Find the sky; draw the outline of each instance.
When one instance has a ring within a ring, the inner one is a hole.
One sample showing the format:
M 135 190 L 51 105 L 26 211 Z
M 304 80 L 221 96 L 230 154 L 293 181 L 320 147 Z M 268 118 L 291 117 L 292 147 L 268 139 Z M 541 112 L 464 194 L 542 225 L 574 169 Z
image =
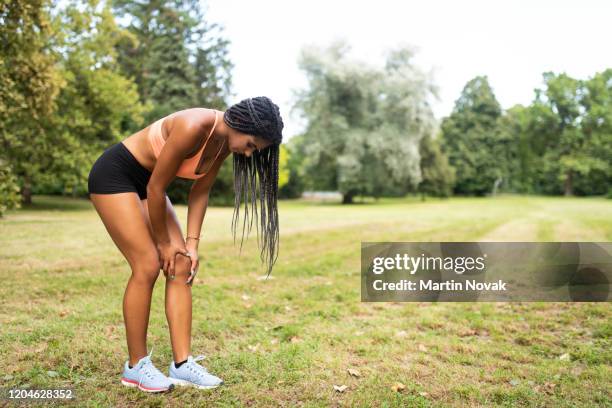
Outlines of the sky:
M 388 1 L 308 0 L 297 1 L 265 0 L 200 0 L 208 22 L 222 25 L 222 35 L 230 41 L 229 57 L 234 64 L 232 104 L 251 96 L 266 95 L 279 105 L 285 126 L 283 133 L 287 140 L 302 130 L 304 125 L 297 113 L 289 113 L 294 101 L 292 91 L 307 88 L 307 80 L 297 64 L 300 49 L 306 45 L 326 47 L 336 38 L 345 38 L 352 48 L 352 57 L 380 66 L 384 63 L 384 53 L 404 43 L 417 48 L 414 61 L 424 72 L 432 72 L 434 82 L 440 89 L 440 99 L 432 105 L 437 119 L 449 115 L 465 84 L 475 76 L 486 75 L 502 108 L 507 109 L 517 103 L 528 105 L 533 100 L 535 88 L 542 87 L 542 72 L 551 71 L 585 79 L 612 66 L 612 23 L 612 1 L 604 0 L 541 0 L 487 1 L 465 0 Z

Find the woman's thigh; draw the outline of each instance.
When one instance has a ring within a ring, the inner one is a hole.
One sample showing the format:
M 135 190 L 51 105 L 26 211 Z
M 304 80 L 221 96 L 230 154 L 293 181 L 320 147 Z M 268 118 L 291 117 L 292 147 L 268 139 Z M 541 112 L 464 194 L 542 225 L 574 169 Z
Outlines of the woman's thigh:
M 185 242 L 179 221 L 169 197 L 166 194 L 166 222 L 170 239 L 172 244 L 181 247 L 185 247 Z M 175 262 L 175 275 L 184 275 L 190 268 L 191 262 L 189 258 L 181 254 L 177 254 Z M 148 200 L 146 199 L 141 200 L 151 235 L 153 234 L 152 226 L 151 225 L 148 210 Z
M 183 234 L 180 225 L 180 223 L 176 215 L 172 204 L 168 196 L 166 194 L 166 222 L 171 242 L 180 246 L 183 246 L 184 244 Z M 146 220 L 151 236 L 153 236 L 153 232 L 150 220 L 148 209 L 148 199 L 144 198 L 146 199 L 141 200 L 142 205 Z
M 147 214 L 137 194 L 133 192 L 125 192 L 112 194 L 90 194 L 90 198 L 94 206 L 113 241 L 129 263 L 133 273 L 145 278 L 153 280 L 157 278 L 160 268 L 158 252 L 151 233 Z
M 109 234 L 130 265 L 133 272 L 150 274 L 150 278 L 156 278 L 161 268 L 158 251 L 155 242 L 149 216 L 147 199 L 140 200 L 137 194 L 132 192 L 112 194 L 90 194 L 90 198 L 102 220 Z M 172 244 L 179 246 L 184 246 L 183 232 L 170 200 L 166 195 L 166 222 Z M 190 264 L 189 258 L 181 255 L 176 261 L 176 269 L 188 269 Z

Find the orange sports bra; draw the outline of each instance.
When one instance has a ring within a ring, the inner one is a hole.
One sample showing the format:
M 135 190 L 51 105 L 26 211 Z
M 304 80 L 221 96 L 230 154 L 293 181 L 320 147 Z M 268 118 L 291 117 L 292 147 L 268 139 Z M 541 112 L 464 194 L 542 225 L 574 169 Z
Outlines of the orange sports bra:
M 181 164 L 177 172 L 176 176 L 189 179 L 197 179 L 207 174 L 206 172 L 199 174 L 195 173 L 196 168 L 216 126 L 217 122 L 217 112 L 215 109 L 215 119 L 214 124 L 201 149 L 193 156 L 184 160 Z M 162 149 L 166 142 L 163 138 L 161 125 L 166 116 L 154 122 L 149 131 L 149 140 L 156 158 L 158 158 Z M 222 148 L 221 148 L 215 157 L 213 163 L 218 157 L 221 152 Z

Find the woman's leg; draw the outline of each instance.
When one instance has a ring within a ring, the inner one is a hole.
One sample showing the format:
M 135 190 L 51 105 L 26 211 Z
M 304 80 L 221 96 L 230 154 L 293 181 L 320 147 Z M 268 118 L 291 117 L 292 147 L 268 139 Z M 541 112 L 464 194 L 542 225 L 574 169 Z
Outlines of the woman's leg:
M 175 260 L 175 279 L 171 280 L 166 277 L 165 298 L 165 310 L 169 328 L 174 361 L 179 362 L 187 359 L 191 348 L 192 310 L 192 299 L 191 286 L 185 283 L 189 276 L 191 264 L 190 258 L 182 255 L 178 254 Z M 170 199 L 166 195 L 167 220 L 167 224 L 171 241 L 177 245 L 181 246 L 185 245 L 183 234 L 177 217 L 175 213 Z M 148 210 L 147 199 L 142 201 L 148 220 Z
M 133 366 L 143 357 L 147 355 L 146 337 L 148 325 L 152 291 L 160 270 L 159 256 L 148 225 L 149 221 L 142 204 L 137 194 L 133 192 L 111 194 L 90 194 L 90 198 L 111 237 L 130 265 L 132 272 L 124 294 L 123 305 L 123 313 L 126 330 L 129 359 L 129 364 Z

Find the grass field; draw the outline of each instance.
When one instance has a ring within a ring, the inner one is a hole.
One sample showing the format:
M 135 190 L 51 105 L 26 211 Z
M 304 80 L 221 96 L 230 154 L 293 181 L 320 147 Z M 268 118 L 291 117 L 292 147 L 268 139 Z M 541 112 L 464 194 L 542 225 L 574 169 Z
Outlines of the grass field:
M 120 385 L 121 366 L 127 357 L 122 312 L 122 297 L 131 270 L 113 243 L 89 201 L 36 196 L 32 207 L 8 213 L 0 222 L 0 325 L 0 375 L 3 387 L 76 387 L 79 406 L 408 406 L 544 406 L 549 407 L 612 406 L 612 306 L 605 303 L 360 303 L 360 241 L 612 241 L 612 200 L 596 198 L 495 197 L 421 201 L 414 198 L 348 206 L 283 200 L 279 205 L 281 235 L 280 254 L 270 281 L 257 280 L 263 273 L 256 246 L 255 226 L 240 259 L 230 231 L 232 208 L 209 207 L 204 224 L 199 275 L 194 285 L 193 355 L 206 354 L 205 367 L 225 380 L 224 386 L 214 390 L 178 389 L 163 395 L 149 395 Z M 164 278 L 161 272 L 154 293 L 148 340 L 157 367 L 166 372 L 172 357 L 163 306 Z M 185 229 L 186 206 L 174 207 Z M 335 391 L 333 385 L 347 385 L 344 392 Z M 359 377 L 348 374 L 348 369 L 358 370 Z M 406 387 L 396 392 L 398 382 Z

